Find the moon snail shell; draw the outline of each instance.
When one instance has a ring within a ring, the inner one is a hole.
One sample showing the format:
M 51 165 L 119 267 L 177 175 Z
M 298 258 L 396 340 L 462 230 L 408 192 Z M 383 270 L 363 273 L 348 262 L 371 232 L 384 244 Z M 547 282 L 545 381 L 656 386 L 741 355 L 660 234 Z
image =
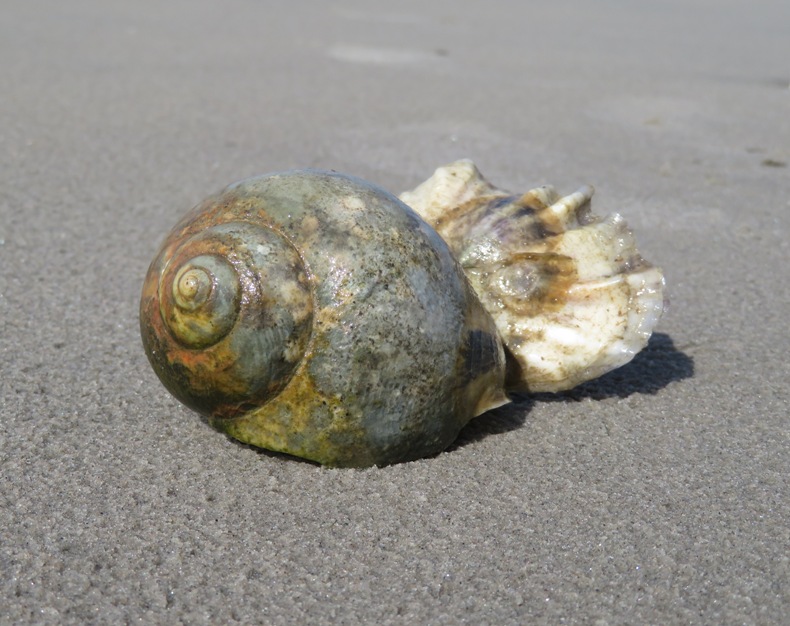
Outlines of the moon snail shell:
M 515 197 L 491 186 L 468 160 L 437 169 L 433 177 L 400 199 L 364 181 L 333 172 L 304 170 L 275 173 L 240 181 L 204 201 L 184 217 L 168 235 L 147 272 L 140 305 L 141 334 L 148 359 L 168 391 L 218 429 L 243 442 L 333 466 L 383 465 L 429 456 L 446 448 L 470 419 L 509 401 L 508 392 L 565 389 L 625 363 L 646 343 L 663 310 L 663 275 L 640 258 L 624 221 L 616 215 L 601 221 L 589 214 L 590 189 L 562 199 L 548 186 Z
M 141 302 L 141 330 L 147 354 L 162 383 L 184 404 L 208 417 L 214 426 L 243 442 L 341 467 L 379 465 L 430 455 L 448 446 L 471 417 L 509 401 L 504 393 L 505 356 L 493 319 L 484 309 L 446 243 L 420 217 L 393 196 L 362 181 L 330 172 L 298 171 L 270 175 L 239 182 L 197 207 L 174 228 L 148 271 Z

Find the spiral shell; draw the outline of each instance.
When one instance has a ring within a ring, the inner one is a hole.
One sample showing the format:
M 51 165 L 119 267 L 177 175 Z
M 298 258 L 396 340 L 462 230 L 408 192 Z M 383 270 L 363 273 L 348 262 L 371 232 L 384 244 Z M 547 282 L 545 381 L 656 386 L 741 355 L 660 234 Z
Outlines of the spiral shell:
M 479 301 L 444 240 L 408 207 L 391 195 L 358 179 L 333 173 L 308 170 L 280 173 L 240 181 L 198 206 L 173 229 L 151 265 L 143 289 L 140 320 L 144 346 L 156 373 L 177 399 L 206 416 L 215 427 L 244 442 L 333 466 L 364 466 L 420 458 L 446 448 L 469 418 L 508 401 L 504 393 L 505 357 L 494 321 Z

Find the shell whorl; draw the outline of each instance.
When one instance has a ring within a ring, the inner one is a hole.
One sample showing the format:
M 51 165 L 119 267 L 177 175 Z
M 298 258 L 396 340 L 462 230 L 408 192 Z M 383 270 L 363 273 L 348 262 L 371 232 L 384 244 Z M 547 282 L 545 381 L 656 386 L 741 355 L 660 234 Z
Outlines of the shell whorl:
M 218 417 L 230 417 L 266 402 L 287 384 L 303 357 L 311 334 L 313 302 L 307 274 L 297 251 L 281 234 L 263 224 L 232 220 L 195 231 L 179 232 L 154 262 L 146 287 L 156 291 L 144 310 L 143 338 L 156 371 L 174 395 L 199 412 Z
M 159 287 L 161 314 L 174 338 L 186 348 L 199 349 L 212 345 L 223 338 L 231 329 L 237 318 L 241 291 L 236 269 L 224 258 L 214 255 L 198 255 L 177 268 L 170 282 L 170 271 L 164 275 Z

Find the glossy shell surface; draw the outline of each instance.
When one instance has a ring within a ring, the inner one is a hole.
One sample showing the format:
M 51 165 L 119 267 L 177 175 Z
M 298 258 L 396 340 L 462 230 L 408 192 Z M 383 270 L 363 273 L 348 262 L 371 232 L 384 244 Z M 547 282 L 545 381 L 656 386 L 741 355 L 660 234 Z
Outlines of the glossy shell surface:
M 208 417 L 213 426 L 244 442 L 335 466 L 369 466 L 418 458 L 442 451 L 473 416 L 508 401 L 503 392 L 505 357 L 493 318 L 482 306 L 449 248 L 439 235 L 397 198 L 359 179 L 328 172 L 306 170 L 273 174 L 238 182 L 195 208 L 169 234 L 148 271 L 141 300 L 141 332 L 148 357 L 162 382 L 179 400 Z

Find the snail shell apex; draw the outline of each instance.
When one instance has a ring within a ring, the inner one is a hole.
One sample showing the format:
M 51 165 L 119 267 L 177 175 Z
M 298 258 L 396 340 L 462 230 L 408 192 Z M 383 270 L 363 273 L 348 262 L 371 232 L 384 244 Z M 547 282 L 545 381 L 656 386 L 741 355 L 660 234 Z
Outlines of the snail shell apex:
M 492 317 L 484 309 L 444 240 L 409 208 L 393 196 L 365 182 L 335 173 L 308 170 L 273 174 L 238 182 L 195 208 L 170 233 L 148 271 L 141 301 L 141 332 L 148 357 L 164 385 L 185 404 L 207 416 L 213 425 L 241 441 L 330 465 L 349 466 L 378 465 L 427 456 L 446 448 L 472 416 L 509 401 L 503 391 L 506 358 Z
M 272 229 L 244 221 L 232 220 L 195 231 L 182 231 L 177 245 L 168 250 L 170 256 L 150 283 L 157 293 L 149 301 L 147 315 L 156 332 L 144 334 L 156 369 L 174 395 L 191 407 L 206 414 L 229 417 L 273 395 L 285 386 L 298 365 L 311 332 L 312 299 L 300 257 L 290 244 Z

